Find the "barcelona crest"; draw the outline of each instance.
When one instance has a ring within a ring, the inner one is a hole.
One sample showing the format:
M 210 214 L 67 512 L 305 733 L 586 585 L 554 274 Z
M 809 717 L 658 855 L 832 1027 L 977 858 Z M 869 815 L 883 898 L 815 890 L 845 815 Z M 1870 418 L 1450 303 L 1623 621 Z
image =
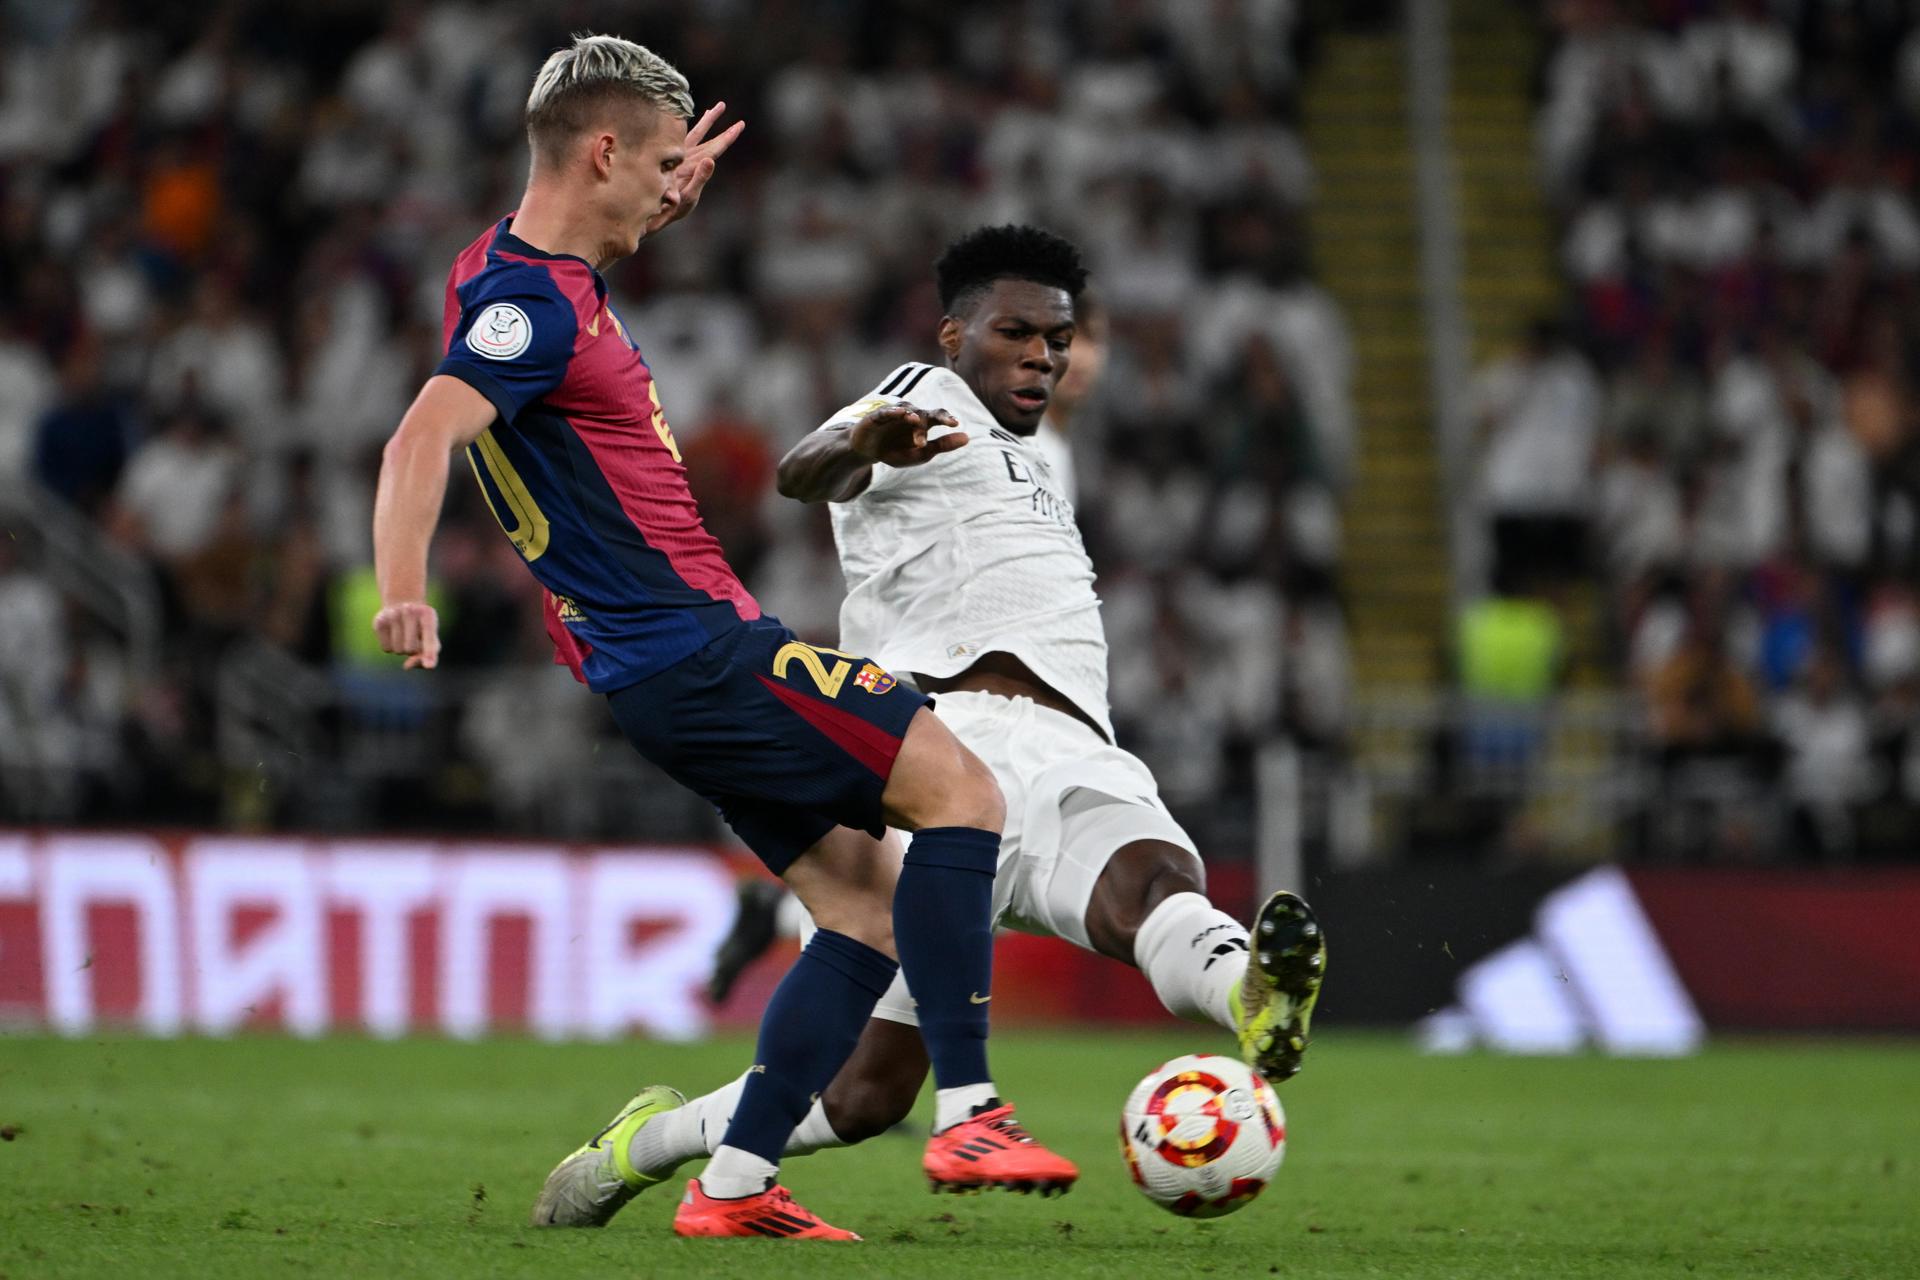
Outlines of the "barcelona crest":
M 856 684 L 872 694 L 879 695 L 888 692 L 898 683 L 895 677 L 872 663 L 867 663 L 854 678 Z

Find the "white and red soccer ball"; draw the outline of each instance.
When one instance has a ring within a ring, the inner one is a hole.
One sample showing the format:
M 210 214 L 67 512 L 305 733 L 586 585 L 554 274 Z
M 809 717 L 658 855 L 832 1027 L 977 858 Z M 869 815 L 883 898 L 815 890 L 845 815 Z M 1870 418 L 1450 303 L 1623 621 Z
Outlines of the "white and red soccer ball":
M 1219 1217 L 1236 1211 L 1255 1199 L 1278 1170 L 1285 1153 L 1285 1112 L 1271 1087 L 1256 1073 L 1236 1059 L 1210 1054 L 1192 1054 L 1173 1059 L 1148 1074 L 1128 1096 L 1121 1119 L 1119 1141 L 1134 1181 L 1148 1199 L 1174 1213 L 1195 1218 Z

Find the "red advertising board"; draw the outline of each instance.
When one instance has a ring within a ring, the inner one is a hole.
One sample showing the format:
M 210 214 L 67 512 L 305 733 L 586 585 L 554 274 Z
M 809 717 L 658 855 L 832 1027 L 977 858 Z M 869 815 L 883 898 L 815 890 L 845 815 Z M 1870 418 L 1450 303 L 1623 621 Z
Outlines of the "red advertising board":
M 350 1028 L 387 1036 L 420 1029 L 467 1037 L 498 1029 L 523 1029 L 545 1037 L 616 1035 L 633 1030 L 671 1039 L 701 1035 L 712 1019 L 698 995 L 716 945 L 733 916 L 735 872 L 727 860 L 704 848 L 570 850 L 554 846 L 72 834 L 0 834 L 0 1017 L 76 1033 L 101 1024 L 129 1025 L 157 1034 L 275 1025 L 303 1035 Z
M 1704 1020 L 1712 1027 L 1920 1031 L 1920 870 L 1887 868 L 1834 871 L 1723 869 L 1649 869 L 1629 874 L 1635 893 Z
M 738 876 L 761 873 L 750 858 L 698 847 L 572 847 L 552 844 L 0 831 L 0 1022 L 80 1034 L 100 1025 L 220 1035 L 244 1028 L 401 1034 L 697 1037 L 717 1026 L 750 1026 L 795 952 L 788 942 L 751 968 L 723 1009 L 703 998 L 714 950 L 732 922 Z M 1335 968 L 1322 1015 L 1333 1020 L 1410 1024 L 1498 976 L 1485 962 L 1506 955 L 1509 985 L 1526 976 L 1512 949 L 1530 947 L 1580 984 L 1556 983 L 1549 994 L 1578 1001 L 1577 1032 L 1626 978 L 1625 959 L 1663 980 L 1707 1029 L 1920 1030 L 1920 871 L 1652 870 L 1587 874 L 1613 884 L 1610 913 L 1574 917 L 1566 877 L 1497 877 L 1462 869 L 1389 869 L 1325 877 L 1312 887 L 1333 941 Z M 996 1023 L 1155 1022 L 1169 1019 L 1142 974 L 1058 941 L 1003 933 L 996 956 Z M 1212 888 L 1231 909 L 1244 910 L 1252 886 L 1222 866 Z

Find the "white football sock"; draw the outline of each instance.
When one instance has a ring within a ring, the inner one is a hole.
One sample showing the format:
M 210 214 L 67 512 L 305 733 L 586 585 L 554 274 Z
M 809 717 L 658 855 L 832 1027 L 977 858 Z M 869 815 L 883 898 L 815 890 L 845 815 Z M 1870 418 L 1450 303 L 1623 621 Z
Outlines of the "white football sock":
M 702 1192 L 710 1197 L 721 1199 L 737 1199 L 755 1195 L 767 1189 L 777 1177 L 778 1169 L 776 1165 L 755 1154 L 733 1147 L 722 1145 L 699 1177 Z
M 935 1094 L 936 1114 L 933 1130 L 937 1134 L 969 1118 L 975 1109 L 997 1097 L 995 1086 L 990 1081 L 947 1089 L 937 1089 Z
M 692 1099 L 684 1106 L 664 1113 L 644 1124 L 633 1136 L 629 1145 L 629 1158 L 635 1169 L 645 1173 L 658 1173 L 693 1157 L 713 1153 L 720 1146 L 747 1079 L 744 1074 L 710 1093 Z
M 817 1097 L 808 1112 L 790 1138 L 785 1149 L 786 1155 L 805 1155 L 824 1149 L 842 1147 L 850 1145 L 834 1131 L 826 1115 L 822 1101 Z
M 637 1170 L 651 1174 L 701 1155 L 718 1153 L 747 1079 L 744 1075 L 646 1123 L 634 1134 L 629 1146 L 629 1159 Z M 789 1139 L 784 1153 L 801 1156 L 823 1149 L 849 1145 L 834 1132 L 818 1098 Z
M 1212 1021 L 1229 1030 L 1235 1030 L 1228 995 L 1241 983 L 1248 961 L 1248 929 L 1218 909 L 1202 894 L 1187 891 L 1167 898 L 1152 911 L 1136 932 L 1135 951 L 1137 967 L 1147 976 L 1166 1009 L 1183 1018 Z

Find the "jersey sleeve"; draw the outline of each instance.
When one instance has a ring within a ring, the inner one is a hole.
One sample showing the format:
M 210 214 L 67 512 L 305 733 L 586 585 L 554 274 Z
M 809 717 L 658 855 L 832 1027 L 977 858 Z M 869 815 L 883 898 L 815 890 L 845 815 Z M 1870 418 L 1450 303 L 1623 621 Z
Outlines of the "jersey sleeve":
M 929 409 L 945 407 L 931 387 L 938 384 L 940 370 L 925 364 L 911 362 L 894 370 L 865 396 L 830 415 L 820 429 L 826 429 L 854 422 L 876 409 L 889 404 L 910 403 L 920 408 Z
M 949 371 L 920 363 L 909 363 L 894 370 L 864 397 L 833 413 L 818 429 L 822 431 L 842 429 L 876 409 L 891 404 L 910 404 L 921 410 L 947 409 L 951 412 L 956 407 L 948 403 L 947 380 L 959 381 Z M 912 469 L 893 468 L 881 463 L 873 463 L 866 493 L 890 487 L 894 480 Z M 946 434 L 954 428 L 934 427 L 929 434 L 933 439 Z
M 572 304 L 543 277 L 512 271 L 465 298 L 446 353 L 436 372 L 461 379 L 487 398 L 510 425 L 527 406 L 561 385 L 575 346 L 577 321 Z

